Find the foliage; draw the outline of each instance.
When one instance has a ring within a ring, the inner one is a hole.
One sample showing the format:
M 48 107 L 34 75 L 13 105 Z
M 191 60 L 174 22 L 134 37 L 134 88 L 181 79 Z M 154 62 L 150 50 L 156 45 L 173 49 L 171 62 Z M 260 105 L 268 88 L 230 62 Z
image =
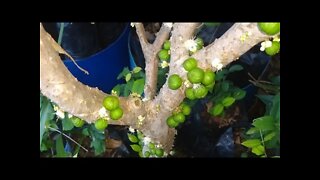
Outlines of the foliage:
M 256 95 L 265 105 L 266 109 L 264 116 L 254 119 L 252 123 L 252 127 L 247 131 L 245 137 L 245 141 L 241 143 L 244 146 L 251 149 L 252 153 L 259 157 L 280 157 L 280 76 L 273 78 L 273 83 L 267 84 L 269 89 L 273 89 L 276 91 L 270 91 L 269 90 L 270 94 L 264 95 Z M 263 88 L 265 86 L 257 81 L 258 87 Z M 271 93 L 275 93 L 276 94 L 271 94 Z

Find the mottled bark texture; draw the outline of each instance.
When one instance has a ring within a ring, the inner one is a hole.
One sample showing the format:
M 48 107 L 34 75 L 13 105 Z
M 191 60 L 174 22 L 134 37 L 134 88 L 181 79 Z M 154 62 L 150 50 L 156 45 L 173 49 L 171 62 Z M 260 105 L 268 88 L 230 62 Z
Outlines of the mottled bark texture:
M 189 57 L 188 51 L 184 46 L 185 41 L 193 38 L 195 30 L 201 23 L 174 23 L 172 28 L 169 26 L 162 26 L 153 45 L 148 43 L 145 37 L 143 25 L 140 23 L 135 23 L 136 28 L 142 47 L 146 62 L 146 78 L 145 93 L 146 101 L 142 101 L 138 98 L 124 97 L 120 97 L 121 105 L 124 111 L 124 116 L 118 121 L 110 121 L 109 124 L 127 125 L 142 131 L 147 136 L 151 138 L 154 142 L 161 143 L 167 153 L 172 149 L 176 130 L 167 126 L 166 120 L 171 114 L 174 109 L 185 99 L 184 86 L 177 90 L 168 89 L 167 81 L 156 96 L 156 91 L 158 60 L 157 53 L 161 48 L 164 41 L 169 38 L 169 32 L 173 33 L 170 39 L 171 45 L 171 54 L 170 69 L 168 75 L 177 74 L 186 80 L 186 73 L 181 64 Z M 90 123 L 94 122 L 99 116 L 98 112 L 102 105 L 103 98 L 108 95 L 97 89 L 89 87 L 79 82 L 66 68 L 60 58 L 57 50 L 56 43 L 40 24 L 40 89 L 43 94 L 59 105 L 62 110 L 79 117 Z M 212 66 L 213 59 L 219 59 L 222 65 L 224 66 L 237 59 L 256 44 L 269 38 L 270 37 L 260 32 L 256 23 L 235 23 L 225 34 L 208 46 L 197 52 L 193 55 L 198 61 L 200 67 L 204 69 L 211 69 L 216 72 L 216 68 Z M 142 125 L 138 125 L 138 116 L 144 118 Z M 246 40 L 241 40 L 242 35 L 247 35 Z

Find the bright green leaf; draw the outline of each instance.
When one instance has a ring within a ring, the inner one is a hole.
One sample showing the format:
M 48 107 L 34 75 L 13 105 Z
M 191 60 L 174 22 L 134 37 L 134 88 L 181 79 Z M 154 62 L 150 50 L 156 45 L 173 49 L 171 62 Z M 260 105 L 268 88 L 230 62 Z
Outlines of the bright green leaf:
M 229 73 L 243 70 L 243 67 L 240 65 L 237 64 L 232 66 L 229 68 Z
M 65 151 L 63 141 L 62 136 L 59 134 L 56 140 L 56 157 L 67 157 L 68 155 Z
M 137 136 L 139 140 L 143 140 L 144 136 L 139 130 L 137 133 Z
M 118 76 L 117 79 L 119 80 L 120 79 L 129 73 L 130 73 L 130 69 L 129 71 L 128 67 L 125 67 L 122 71 Z
M 227 97 L 225 98 L 224 98 L 222 102 L 223 106 L 228 107 L 232 105 L 235 101 L 236 100 L 232 97 Z
M 128 73 L 125 77 L 126 82 L 130 81 L 131 77 L 131 73 Z
M 221 104 L 217 104 L 213 107 L 212 111 L 211 111 L 213 116 L 217 116 L 221 114 L 223 112 L 224 106 Z
M 133 69 L 133 73 L 137 73 L 141 71 L 142 68 L 140 67 L 136 67 Z
M 276 132 L 272 132 L 270 133 L 264 137 L 264 141 L 268 141 L 272 139 L 276 134 Z
M 264 117 L 256 118 L 252 124 L 254 126 L 262 130 L 271 130 L 275 129 L 275 122 L 273 117 L 271 116 L 262 116 Z
M 134 135 L 128 133 L 128 139 L 133 143 L 137 143 L 138 141 L 137 137 Z
M 251 139 L 247 140 L 241 143 L 242 145 L 246 147 L 251 148 L 255 147 L 261 144 L 261 143 L 260 139 Z
M 135 92 L 141 95 L 143 93 L 145 80 L 143 79 L 139 79 L 135 81 L 134 82 L 132 88 L 132 92 Z
M 67 113 L 65 113 L 65 117 L 62 121 L 62 126 L 64 131 L 68 131 L 73 129 L 74 128 L 74 124 L 73 123 L 68 117 Z
M 259 128 L 253 127 L 249 129 L 246 133 L 247 134 L 254 134 L 259 132 Z
M 140 152 L 142 150 L 140 146 L 136 144 L 132 144 L 134 145 L 130 145 L 132 149 L 136 152 Z
M 45 126 L 46 122 L 52 120 L 54 117 L 54 110 L 49 100 L 45 97 L 44 96 L 42 100 L 43 106 L 42 104 L 42 109 L 40 109 L 40 146 L 41 148 L 42 137 L 45 131 Z
M 264 154 L 265 152 L 265 150 L 263 146 L 262 145 L 258 145 L 258 146 L 252 148 L 252 153 L 257 154 L 255 155 L 260 156 Z

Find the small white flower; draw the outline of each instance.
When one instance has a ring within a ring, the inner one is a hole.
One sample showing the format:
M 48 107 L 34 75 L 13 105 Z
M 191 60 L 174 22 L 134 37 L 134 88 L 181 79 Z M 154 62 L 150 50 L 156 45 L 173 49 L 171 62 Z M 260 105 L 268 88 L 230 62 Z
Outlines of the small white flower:
M 281 37 L 277 36 L 273 38 L 273 41 L 280 42 L 280 38 Z
M 184 43 L 185 48 L 194 53 L 195 52 L 197 51 L 197 44 L 195 40 L 190 39 L 188 40 Z
M 162 61 L 161 63 L 161 67 L 164 68 L 168 67 L 169 65 L 167 61 Z
M 134 24 L 133 22 L 129 24 L 131 25 L 129 26 L 134 27 L 135 23 Z
M 135 131 L 135 129 L 130 126 L 129 129 L 130 132 L 134 133 Z
M 59 109 L 56 111 L 56 114 L 59 118 L 64 119 L 65 115 L 64 112 Z
M 72 118 L 74 116 L 72 114 L 68 114 L 68 118 Z
M 149 98 L 145 97 L 141 100 L 144 102 L 149 100 Z
M 192 84 L 187 78 L 184 82 L 185 87 L 189 88 L 192 87 Z
M 117 91 L 113 90 L 112 89 L 111 94 L 114 96 L 118 96 L 118 95 Z
M 152 140 L 148 137 L 144 137 L 143 141 L 145 145 L 149 144 L 151 141 Z
M 170 155 L 174 155 L 175 153 L 175 151 L 170 151 L 169 153 Z
M 132 93 L 128 96 L 135 98 L 135 97 L 140 98 L 141 98 L 141 95 L 135 92 Z
M 215 69 L 220 70 L 223 66 L 219 58 L 214 58 L 211 65 L 213 66 L 211 67 L 217 68 Z
M 261 43 L 260 51 L 264 51 L 266 47 L 267 48 L 272 46 L 272 42 L 268 40 L 265 41 Z
M 163 23 L 164 25 L 165 26 L 169 28 L 172 28 L 173 24 L 174 23 Z
M 202 85 L 199 83 L 197 84 L 193 84 L 193 89 L 196 89 L 200 87 Z
M 105 107 L 101 107 L 103 108 L 100 108 L 99 113 L 99 115 L 101 118 L 109 116 L 107 114 L 107 109 L 106 111 Z
M 144 116 L 140 115 L 138 117 L 138 125 L 142 125 L 145 118 Z

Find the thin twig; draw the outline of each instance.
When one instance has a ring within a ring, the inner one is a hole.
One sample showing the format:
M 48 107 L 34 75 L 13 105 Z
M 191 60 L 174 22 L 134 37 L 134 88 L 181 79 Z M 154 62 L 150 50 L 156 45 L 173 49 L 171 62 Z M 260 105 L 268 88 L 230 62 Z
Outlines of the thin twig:
M 62 132 L 54 128 L 50 127 L 48 127 L 49 129 L 54 131 L 58 132 L 66 137 L 73 142 L 79 146 L 84 150 L 87 152 L 89 151 L 81 145 L 70 137 Z

